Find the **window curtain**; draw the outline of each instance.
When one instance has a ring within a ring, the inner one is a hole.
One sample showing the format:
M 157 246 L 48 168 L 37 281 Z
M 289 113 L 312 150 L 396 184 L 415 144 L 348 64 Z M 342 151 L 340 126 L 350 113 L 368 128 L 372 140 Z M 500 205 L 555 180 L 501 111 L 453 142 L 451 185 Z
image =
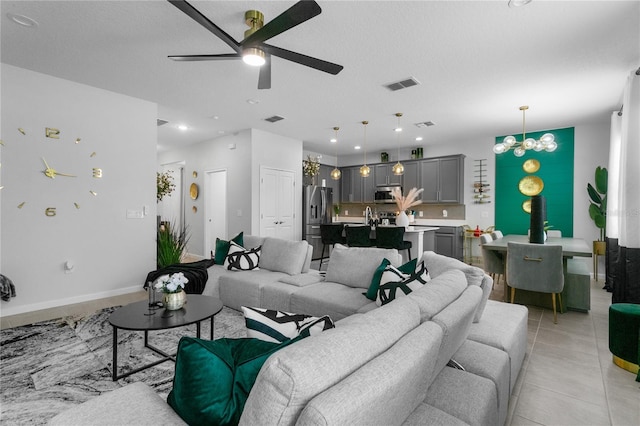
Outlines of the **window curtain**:
M 612 116 L 607 214 L 607 235 L 608 239 L 607 260 L 607 267 L 611 266 L 611 273 L 607 272 L 606 286 L 613 292 L 612 303 L 640 303 L 640 184 L 640 169 L 638 165 L 640 161 L 640 69 L 630 73 L 625 89 L 622 113 L 621 117 Z

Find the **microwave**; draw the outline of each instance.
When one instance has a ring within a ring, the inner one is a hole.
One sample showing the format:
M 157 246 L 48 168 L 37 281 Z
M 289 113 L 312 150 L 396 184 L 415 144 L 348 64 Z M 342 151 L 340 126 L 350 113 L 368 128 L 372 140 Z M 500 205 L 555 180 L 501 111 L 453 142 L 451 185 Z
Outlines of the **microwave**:
M 402 189 L 399 185 L 397 186 L 380 186 L 376 187 L 376 190 L 374 194 L 374 201 L 377 203 L 393 203 L 395 202 L 391 194 L 392 189 L 396 187 L 400 187 L 400 191 L 402 194 Z

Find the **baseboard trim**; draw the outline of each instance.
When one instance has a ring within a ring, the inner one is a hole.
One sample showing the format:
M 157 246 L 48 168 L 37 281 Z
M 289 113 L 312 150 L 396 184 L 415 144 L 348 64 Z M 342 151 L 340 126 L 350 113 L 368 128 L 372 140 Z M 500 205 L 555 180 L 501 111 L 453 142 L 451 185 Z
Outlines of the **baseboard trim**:
M 21 314 L 68 305 L 80 303 L 132 293 L 141 291 L 142 289 L 140 285 L 84 295 L 61 299 L 52 300 L 44 302 L 13 307 L 9 306 L 2 302 L 2 307 L 0 310 L 0 317 L 6 317 L 14 315 Z

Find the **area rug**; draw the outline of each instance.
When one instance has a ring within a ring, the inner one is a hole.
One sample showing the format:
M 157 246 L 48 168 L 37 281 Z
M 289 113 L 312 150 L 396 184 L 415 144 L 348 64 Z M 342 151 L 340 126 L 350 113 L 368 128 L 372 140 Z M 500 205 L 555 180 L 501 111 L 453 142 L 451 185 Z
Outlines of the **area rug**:
M 78 317 L 68 317 L 0 331 L 0 425 L 34 425 L 45 424 L 56 414 L 101 394 L 137 381 L 143 382 L 154 388 L 161 397 L 165 399 L 172 387 L 174 362 L 168 361 L 114 382 L 112 378 L 112 328 L 108 321 L 109 316 L 117 307 L 105 309 L 90 315 Z M 144 332 L 118 330 L 118 370 L 119 374 L 159 359 L 159 355 L 144 346 Z M 214 319 L 214 338 L 232 338 L 247 337 L 242 313 L 225 307 Z M 193 325 L 149 333 L 149 343 L 169 353 L 174 353 L 181 336 L 195 336 L 197 327 Z M 208 338 L 210 330 L 210 321 L 203 321 L 201 328 L 201 337 Z

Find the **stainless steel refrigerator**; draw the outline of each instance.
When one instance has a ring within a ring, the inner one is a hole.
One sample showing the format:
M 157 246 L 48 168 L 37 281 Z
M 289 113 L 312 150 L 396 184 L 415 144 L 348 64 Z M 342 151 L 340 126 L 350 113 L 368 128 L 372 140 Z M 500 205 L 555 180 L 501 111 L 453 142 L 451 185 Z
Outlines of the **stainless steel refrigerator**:
M 313 246 L 313 259 L 319 259 L 322 251 L 322 244 L 320 232 L 320 225 L 331 223 L 333 203 L 332 196 L 332 188 L 316 186 L 304 186 L 303 209 L 303 239 Z

